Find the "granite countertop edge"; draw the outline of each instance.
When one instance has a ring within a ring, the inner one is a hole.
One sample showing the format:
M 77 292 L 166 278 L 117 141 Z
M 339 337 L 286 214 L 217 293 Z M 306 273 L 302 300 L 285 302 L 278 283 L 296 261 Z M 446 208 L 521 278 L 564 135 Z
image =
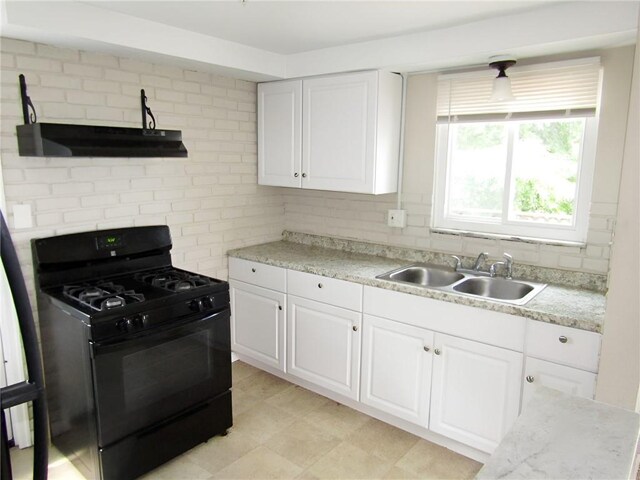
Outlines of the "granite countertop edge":
M 605 299 L 602 293 L 550 284 L 533 299 L 524 305 L 515 305 L 461 295 L 454 293 L 376 279 L 375 276 L 411 263 L 405 260 L 388 258 L 321 247 L 304 245 L 285 241 L 280 241 L 230 250 L 228 256 L 279 267 L 348 281 L 360 284 L 424 297 L 523 317 L 547 323 L 574 328 L 597 333 L 602 333 Z

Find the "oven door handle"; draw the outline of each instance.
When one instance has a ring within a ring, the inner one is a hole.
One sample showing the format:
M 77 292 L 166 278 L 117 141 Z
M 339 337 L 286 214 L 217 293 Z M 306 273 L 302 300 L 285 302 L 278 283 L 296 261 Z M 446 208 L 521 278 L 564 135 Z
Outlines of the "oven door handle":
M 226 314 L 227 318 L 230 316 L 230 310 L 226 308 L 195 320 L 181 322 L 179 325 L 172 324 L 143 331 L 139 334 L 132 337 L 121 338 L 115 341 L 102 343 L 90 341 L 92 358 L 99 354 L 106 354 L 121 350 L 125 350 L 135 345 L 138 347 L 142 344 L 147 343 L 155 343 L 163 339 L 174 337 L 177 332 L 184 330 L 194 331 L 202 328 L 204 324 L 216 321 L 222 316 Z

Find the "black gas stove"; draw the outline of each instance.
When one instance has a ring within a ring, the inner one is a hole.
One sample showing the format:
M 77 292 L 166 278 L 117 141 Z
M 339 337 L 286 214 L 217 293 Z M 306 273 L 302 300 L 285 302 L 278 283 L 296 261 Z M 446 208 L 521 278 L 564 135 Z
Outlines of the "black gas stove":
M 46 382 L 49 399 L 52 441 L 89 478 L 122 479 L 135 478 L 216 434 L 224 433 L 231 425 L 230 321 L 228 282 L 179 269 L 171 265 L 171 239 L 167 226 L 156 226 L 97 231 L 33 240 L 32 247 L 38 291 L 38 302 Z

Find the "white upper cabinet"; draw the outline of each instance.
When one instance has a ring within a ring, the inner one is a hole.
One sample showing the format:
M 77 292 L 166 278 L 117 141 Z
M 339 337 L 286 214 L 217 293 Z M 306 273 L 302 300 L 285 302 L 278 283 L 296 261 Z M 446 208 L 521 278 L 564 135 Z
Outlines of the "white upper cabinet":
M 295 187 L 300 187 L 301 144 L 302 82 L 298 80 L 293 80 L 258 84 L 258 157 L 263 160 L 259 162 L 258 183 L 264 185 Z
M 375 194 L 391 193 L 397 191 L 397 184 L 402 82 L 400 76 L 389 72 L 368 71 L 312 78 L 258 84 L 258 184 L 325 190 Z

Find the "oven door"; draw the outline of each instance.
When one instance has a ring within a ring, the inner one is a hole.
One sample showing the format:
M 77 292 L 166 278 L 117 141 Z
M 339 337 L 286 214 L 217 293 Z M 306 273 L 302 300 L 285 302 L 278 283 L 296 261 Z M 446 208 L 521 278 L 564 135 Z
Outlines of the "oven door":
M 144 335 L 108 344 L 92 343 L 92 362 L 97 413 L 99 446 L 104 447 L 134 432 L 167 420 L 196 405 L 230 389 L 231 383 L 229 309 L 174 326 L 155 329 Z

